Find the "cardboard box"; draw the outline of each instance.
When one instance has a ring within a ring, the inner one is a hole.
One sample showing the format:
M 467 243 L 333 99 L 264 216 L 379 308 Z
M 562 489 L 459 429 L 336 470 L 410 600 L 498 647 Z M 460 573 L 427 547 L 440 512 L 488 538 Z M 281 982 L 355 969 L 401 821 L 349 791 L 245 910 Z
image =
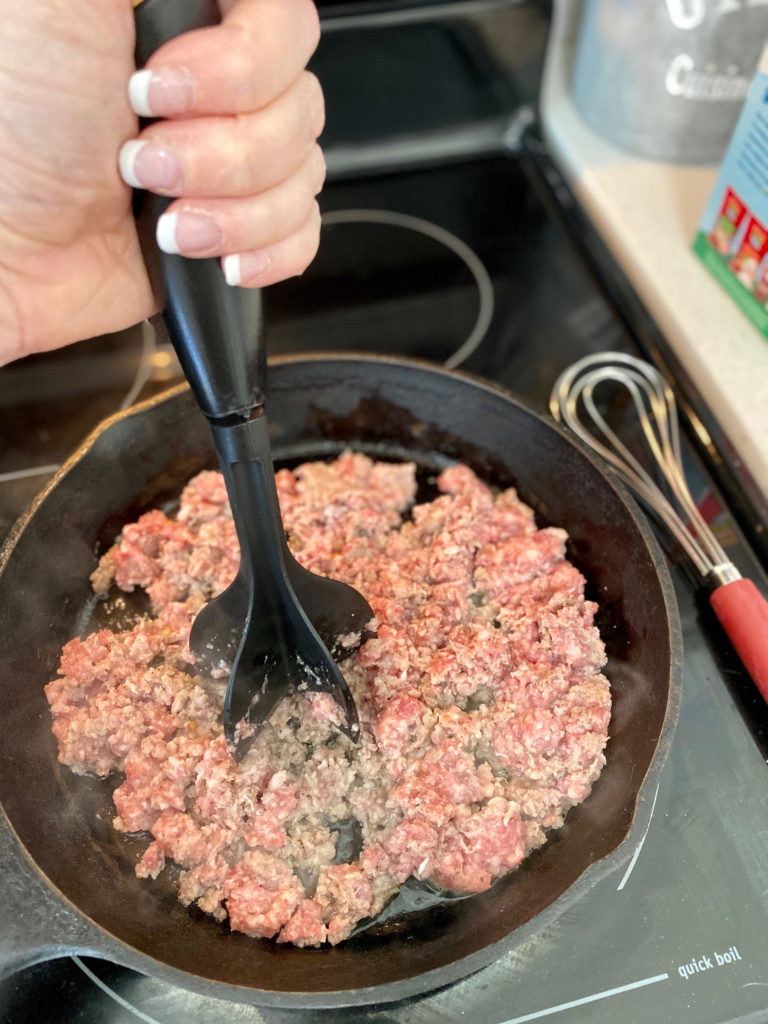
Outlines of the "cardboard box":
M 712 193 L 701 220 L 694 244 L 694 252 L 752 322 L 768 337 L 768 46 L 763 53 Z

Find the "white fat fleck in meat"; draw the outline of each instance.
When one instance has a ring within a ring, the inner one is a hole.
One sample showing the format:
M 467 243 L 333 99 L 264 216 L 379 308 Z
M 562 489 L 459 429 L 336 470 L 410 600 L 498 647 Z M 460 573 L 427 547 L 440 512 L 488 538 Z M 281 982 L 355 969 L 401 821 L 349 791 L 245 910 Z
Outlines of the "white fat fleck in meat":
M 451 466 L 438 478 L 439 498 L 415 506 L 415 466 L 375 461 L 347 451 L 333 462 L 315 462 L 277 472 L 276 483 L 289 542 L 301 565 L 355 586 L 373 606 L 378 633 L 341 664 L 359 711 L 362 732 L 356 745 L 337 730 L 343 714 L 329 694 L 302 689 L 279 705 L 238 766 L 229 754 L 219 719 L 228 665 L 209 676 L 197 675 L 188 635 L 198 609 L 229 586 L 240 558 L 225 487 L 218 472 L 202 472 L 186 486 L 175 518 L 154 509 L 127 526 L 92 576 L 95 591 L 145 589 L 154 614 L 124 632 L 101 631 L 66 644 L 58 677 L 46 687 L 61 762 L 77 773 L 124 774 L 114 793 L 116 830 L 146 833 L 148 844 L 135 869 L 141 877 L 157 877 L 171 862 L 180 866 L 179 898 L 247 934 L 305 946 L 342 942 L 361 919 L 374 916 L 410 875 L 459 892 L 483 891 L 546 840 L 546 830 L 561 827 L 567 809 L 587 796 L 603 765 L 611 707 L 603 644 L 594 625 L 596 606 L 584 598 L 584 578 L 565 558 L 566 533 L 558 528 L 537 529 L 532 512 L 511 489 L 495 495 L 466 465 Z M 354 651 L 360 637 L 350 634 L 339 643 Z M 237 735 L 253 731 L 242 722 Z

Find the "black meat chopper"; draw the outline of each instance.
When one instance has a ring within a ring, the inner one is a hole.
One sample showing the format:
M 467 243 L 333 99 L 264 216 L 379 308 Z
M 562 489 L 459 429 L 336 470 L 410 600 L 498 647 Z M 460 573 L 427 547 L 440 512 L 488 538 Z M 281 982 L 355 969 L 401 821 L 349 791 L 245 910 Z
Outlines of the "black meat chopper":
M 353 699 L 334 657 L 349 656 L 368 635 L 373 613 L 365 599 L 349 585 L 319 576 L 303 568 L 292 555 L 286 542 L 275 484 L 266 413 L 266 356 L 260 291 L 232 287 L 226 284 L 217 259 L 189 259 L 159 251 L 155 239 L 156 222 L 172 200 L 149 193 L 136 193 L 136 214 L 142 248 L 155 295 L 164 301 L 163 316 L 172 343 L 197 402 L 209 420 L 240 543 L 241 559 L 238 573 L 229 588 L 200 611 L 191 629 L 190 646 L 198 661 L 210 669 L 228 661 L 232 665 L 223 710 L 224 733 L 236 759 L 240 760 L 277 705 L 291 693 L 309 690 L 331 693 L 345 715 L 341 730 L 355 741 L 359 735 L 359 720 Z M 141 0 L 135 8 L 136 64 L 139 68 L 166 41 L 189 30 L 219 23 L 220 17 L 216 0 Z

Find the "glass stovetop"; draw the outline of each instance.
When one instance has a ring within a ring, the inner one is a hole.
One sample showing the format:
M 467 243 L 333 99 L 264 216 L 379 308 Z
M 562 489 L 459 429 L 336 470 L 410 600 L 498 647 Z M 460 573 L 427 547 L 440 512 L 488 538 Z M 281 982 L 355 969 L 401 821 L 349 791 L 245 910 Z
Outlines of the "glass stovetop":
M 320 1011 L 257 1009 L 196 996 L 100 960 L 64 958 L 22 972 L 0 985 L 0 1020 L 99 1024 L 252 1022 L 303 1024 L 310 1021 L 433 1024 L 470 1020 L 482 1024 L 520 1024 L 541 1019 L 568 1022 L 656 1022 L 689 1020 L 698 1024 L 768 1020 L 768 826 L 764 748 L 768 715 L 685 570 L 673 566 L 684 631 L 685 665 L 680 720 L 657 791 L 647 794 L 654 808 L 645 834 L 633 834 L 627 860 L 543 932 L 476 975 L 429 996 L 379 1008 Z M 510 156 L 329 186 L 323 198 L 325 212 L 382 209 L 439 226 L 425 235 L 414 221 L 393 225 L 330 217 L 318 260 L 301 280 L 275 287 L 265 296 L 271 353 L 329 348 L 409 353 L 440 362 L 456 358 L 482 315 L 491 323 L 461 367 L 502 383 L 544 411 L 551 385 L 562 368 L 587 352 L 637 349 L 561 229 L 547 215 L 518 161 Z M 3 531 L 59 463 L 101 417 L 178 379 L 178 369 L 168 346 L 141 329 L 25 362 L 0 371 L 0 421 L 6 441 L 0 466 L 0 508 Z M 764 587 L 762 572 L 692 454 L 688 454 L 693 489 L 734 561 Z M 468 265 L 465 251 L 445 241 L 444 230 L 470 248 L 482 266 Z

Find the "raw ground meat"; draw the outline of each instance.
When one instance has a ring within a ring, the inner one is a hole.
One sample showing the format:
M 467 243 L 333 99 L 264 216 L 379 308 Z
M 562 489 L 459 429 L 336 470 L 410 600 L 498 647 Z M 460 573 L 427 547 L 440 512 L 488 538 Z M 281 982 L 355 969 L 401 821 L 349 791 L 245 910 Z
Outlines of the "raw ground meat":
M 537 529 L 532 514 L 511 489 L 495 496 L 466 466 L 454 465 L 438 477 L 439 498 L 414 507 L 415 466 L 373 462 L 361 454 L 345 453 L 332 463 L 309 463 L 276 476 L 290 546 L 306 568 L 350 582 L 368 598 L 377 618 L 378 634 L 342 665 L 360 713 L 362 734 L 357 746 L 336 729 L 339 713 L 328 694 L 301 694 L 282 703 L 239 766 L 230 757 L 219 720 L 224 683 L 197 674 L 187 639 L 198 608 L 229 585 L 238 564 L 237 542 L 221 475 L 204 471 L 187 485 L 175 519 L 153 510 L 128 527 L 92 576 L 96 592 L 142 587 L 151 599 L 154 614 L 122 634 L 103 630 L 66 644 L 58 678 L 46 687 L 61 762 L 77 773 L 125 774 L 114 794 L 117 831 L 147 833 L 150 840 L 136 874 L 156 877 L 170 860 L 182 867 L 179 897 L 246 933 L 301 945 L 341 942 L 363 918 L 375 916 L 410 875 L 454 891 L 479 892 L 514 868 L 561 823 L 567 809 L 585 798 L 602 767 L 611 706 L 603 645 L 593 622 L 596 605 L 584 599 L 584 579 L 564 557 L 566 533 L 558 528 Z

